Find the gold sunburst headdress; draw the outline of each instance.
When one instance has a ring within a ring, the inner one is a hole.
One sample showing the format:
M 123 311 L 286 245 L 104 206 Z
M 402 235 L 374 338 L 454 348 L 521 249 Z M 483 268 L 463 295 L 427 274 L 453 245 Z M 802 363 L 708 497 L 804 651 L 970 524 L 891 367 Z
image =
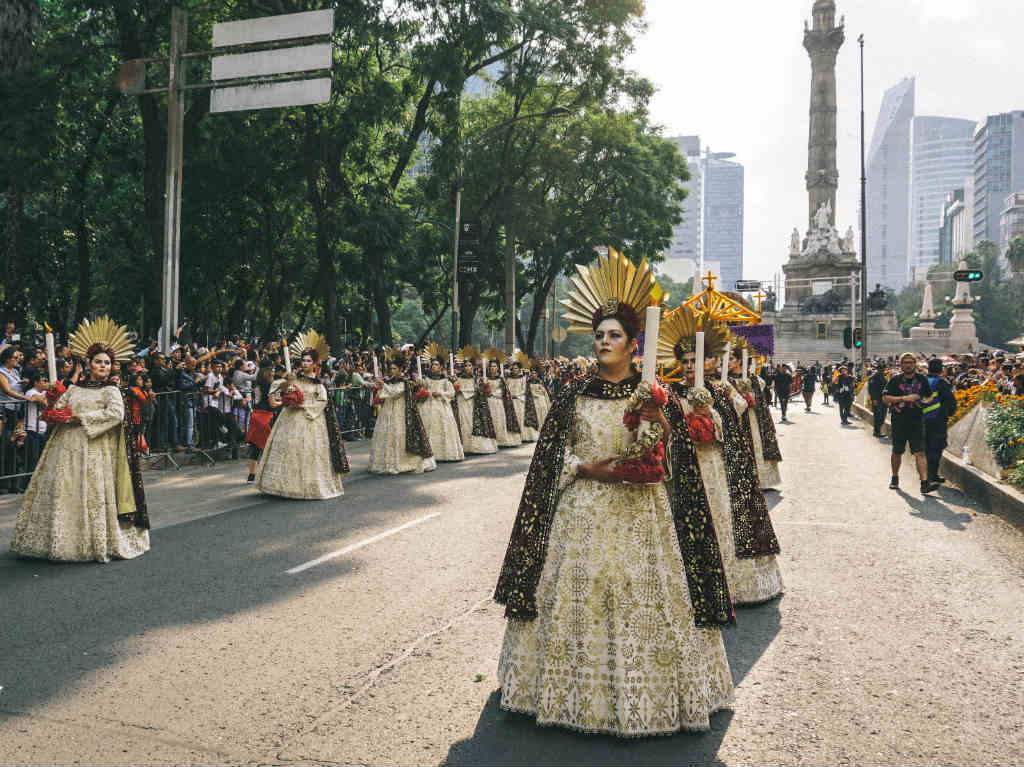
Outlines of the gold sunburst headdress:
M 501 364 L 505 364 L 509 359 L 507 354 L 502 350 L 494 347 L 490 347 L 482 352 L 482 358 L 490 362 L 495 362 Z
M 633 322 L 640 323 L 647 307 L 661 305 L 669 296 L 658 286 L 653 270 L 644 258 L 639 267 L 635 266 L 621 253 L 609 247 L 607 256 L 599 256 L 596 263 L 590 266 L 577 265 L 578 274 L 570 277 L 575 289 L 560 303 L 567 310 L 563 317 L 570 322 L 569 333 L 586 334 L 593 332 L 593 322 L 599 317 L 611 317 L 620 314 L 622 305 L 628 306 L 628 312 L 634 315 Z
M 105 315 L 92 321 L 84 318 L 75 332 L 71 334 L 69 344 L 72 355 L 81 359 L 87 359 L 90 349 L 99 345 L 111 355 L 114 361 L 125 362 L 133 358 L 135 347 L 133 334 L 124 326 L 120 325 Z
M 288 347 L 290 356 L 294 359 L 299 359 L 307 350 L 315 352 L 317 361 L 322 361 L 326 360 L 330 353 L 330 348 L 324 336 L 314 330 L 308 330 L 297 335 L 293 342 Z
M 678 364 L 683 354 L 694 351 L 696 346 L 696 332 L 703 329 L 705 336 L 705 359 L 720 356 L 723 352 L 729 339 L 729 332 L 724 324 L 716 322 L 704 322 L 704 318 L 696 315 L 685 303 L 668 314 L 661 321 L 658 341 L 657 362 L 665 371 L 664 376 L 666 380 L 675 381 L 681 378 L 681 366 Z
M 531 369 L 533 364 L 529 357 L 525 352 L 519 351 L 513 355 L 513 361 L 519 364 L 525 370 Z
M 456 361 L 462 363 L 467 362 L 474 362 L 480 358 L 480 353 L 473 345 L 467 345 L 456 351 L 455 355 Z
M 432 342 L 425 347 L 421 357 L 424 362 L 431 362 L 436 359 L 442 361 L 442 366 L 448 363 L 449 349 L 445 346 L 437 342 Z
M 389 363 L 393 361 L 397 358 L 398 354 L 397 350 L 390 346 L 385 346 L 381 348 L 381 356 L 385 362 Z

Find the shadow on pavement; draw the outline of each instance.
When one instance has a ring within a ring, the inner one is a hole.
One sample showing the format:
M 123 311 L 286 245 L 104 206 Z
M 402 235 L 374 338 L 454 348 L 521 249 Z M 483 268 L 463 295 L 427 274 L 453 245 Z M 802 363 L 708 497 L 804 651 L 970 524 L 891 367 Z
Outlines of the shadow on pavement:
M 967 529 L 966 525 L 972 521 L 972 514 L 968 512 L 955 511 L 944 504 L 939 498 L 931 496 L 924 496 L 920 498 L 910 495 L 900 488 L 896 491 L 913 510 L 911 515 L 927 521 L 941 522 L 946 528 L 955 531 L 963 531 Z
M 456 479 L 465 472 L 487 480 L 526 471 L 532 453 L 506 454 L 494 464 L 455 464 L 425 475 L 374 478 L 346 485 L 346 496 L 326 502 L 274 499 L 251 508 L 233 510 L 151 531 L 152 550 L 135 560 L 99 563 L 57 563 L 18 557 L 8 551 L 0 553 L 0 605 L 4 605 L 0 629 L 0 681 L 3 685 L 0 722 L 55 698 L 83 679 L 117 662 L 133 639 L 164 628 L 212 622 L 250 612 L 289 598 L 324 580 L 343 581 L 361 567 L 359 556 L 342 557 L 293 577 L 283 572 L 336 547 L 336 541 L 364 530 L 395 527 L 419 512 L 438 506 L 439 496 L 431 494 L 431 485 Z
M 713 715 L 707 732 L 682 732 L 671 736 L 629 739 L 579 733 L 556 727 L 538 727 L 532 717 L 500 710 L 500 690 L 496 690 L 488 699 L 471 737 L 452 744 L 442 765 L 642 765 L 723 765 L 716 755 L 733 715 L 728 708 Z M 782 627 L 778 599 L 764 605 L 737 610 L 738 626 L 722 631 L 734 684 L 739 685 Z

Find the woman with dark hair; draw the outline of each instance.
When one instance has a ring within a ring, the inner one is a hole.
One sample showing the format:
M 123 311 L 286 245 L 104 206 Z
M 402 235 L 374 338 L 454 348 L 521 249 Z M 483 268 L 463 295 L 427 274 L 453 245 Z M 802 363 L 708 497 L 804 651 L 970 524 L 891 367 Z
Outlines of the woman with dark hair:
M 267 439 L 255 473 L 255 482 L 260 493 L 296 499 L 329 499 L 343 495 L 342 476 L 349 471 L 334 403 L 319 379 L 319 361 L 327 356 L 329 348 L 322 337 L 313 330 L 298 336 L 289 349 L 298 354 L 299 374 L 287 377 L 276 393 L 283 406 Z
M 414 382 L 403 377 L 400 357 L 386 362 L 385 378 L 375 384 L 374 402 L 380 406 L 372 438 L 369 472 L 382 474 L 421 473 L 437 469 L 431 444 L 415 401 L 426 393 L 426 389 Z
M 84 322 L 71 338 L 72 353 L 85 359 L 89 379 L 66 389 L 59 383 L 46 394 L 51 404 L 41 416 L 54 428 L 27 489 L 15 528 L 11 549 L 20 555 L 63 561 L 108 561 L 112 558 L 131 559 L 149 550 L 149 522 L 136 447 L 122 394 L 109 380 L 113 361 L 130 359 L 132 345 L 126 330 L 104 317 L 92 323 Z
M 652 272 L 636 270 L 615 252 L 608 260 L 582 274 L 595 297 L 572 293 L 571 332 L 591 332 L 598 370 L 569 382 L 556 399 L 541 430 L 495 594 L 508 619 L 499 664 L 502 708 L 534 715 L 538 723 L 629 738 L 710 728 L 709 716 L 732 699 L 733 684 L 719 626 L 734 619 L 709 512 L 693 482 L 692 462 L 681 461 L 678 479 L 643 484 L 624 481 L 618 461 L 634 437 L 623 421 L 627 405 L 640 390 L 640 376 L 631 366 L 640 324 L 655 285 Z M 667 442 L 693 458 L 685 423 L 671 401 L 663 411 L 650 389 L 639 418 L 659 424 Z M 612 270 L 626 278 L 618 283 L 624 295 L 608 294 L 617 281 L 592 272 Z
M 280 400 L 271 396 L 275 378 L 272 364 L 267 360 L 259 367 L 254 384 L 254 407 L 250 418 L 245 440 L 249 447 L 249 455 L 248 462 L 249 470 L 247 482 L 254 482 L 257 464 L 261 457 L 272 428 L 275 414 L 280 407 Z

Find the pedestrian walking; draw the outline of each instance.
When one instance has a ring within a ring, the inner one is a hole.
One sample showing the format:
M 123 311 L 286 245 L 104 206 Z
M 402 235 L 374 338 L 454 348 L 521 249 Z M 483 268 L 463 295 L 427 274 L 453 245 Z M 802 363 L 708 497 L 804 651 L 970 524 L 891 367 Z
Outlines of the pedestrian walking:
M 899 473 L 903 454 L 908 446 L 914 458 L 921 485 L 922 495 L 932 491 L 939 486 L 928 481 L 926 457 L 924 451 L 924 433 L 922 403 L 932 392 L 928 379 L 917 372 L 917 358 L 911 353 L 904 353 L 900 358 L 901 373 L 888 381 L 883 396 L 883 402 L 892 408 L 892 450 L 891 461 L 892 475 L 890 488 L 899 489 Z
M 839 413 L 842 425 L 849 425 L 849 418 L 854 398 L 854 381 L 853 377 L 849 375 L 848 369 L 844 366 L 840 366 L 837 377 L 833 386 L 834 390 L 834 398 L 839 408 Z
M 788 423 L 787 416 L 787 408 L 793 382 L 793 378 L 787 365 L 779 364 L 773 377 L 773 384 L 776 397 L 781 413 L 781 423 Z
M 881 426 L 884 424 L 888 409 L 883 400 L 883 396 L 888 380 L 885 374 L 885 367 L 883 361 L 878 360 L 875 365 L 874 371 L 867 384 L 869 398 L 871 402 L 873 417 L 873 436 L 882 438 Z
M 812 366 L 805 370 L 802 381 L 802 395 L 805 402 L 805 412 L 812 412 L 812 408 L 813 396 L 816 390 L 818 378 L 817 370 L 816 366 Z
M 932 391 L 931 397 L 924 402 L 922 409 L 925 431 L 925 448 L 928 482 L 937 485 L 942 484 L 947 480 L 938 473 L 942 454 L 947 444 L 947 432 L 948 420 L 956 411 L 956 402 L 951 386 L 942 375 L 944 366 L 940 359 L 934 358 L 928 362 L 928 381 Z

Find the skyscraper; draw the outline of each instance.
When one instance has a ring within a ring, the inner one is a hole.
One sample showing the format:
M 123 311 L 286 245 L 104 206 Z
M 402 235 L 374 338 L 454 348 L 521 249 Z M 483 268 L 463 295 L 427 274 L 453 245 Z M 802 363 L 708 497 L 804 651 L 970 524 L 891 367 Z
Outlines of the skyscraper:
M 916 116 L 910 122 L 910 164 L 909 223 L 907 253 L 907 280 L 913 282 L 926 279 L 929 267 L 940 262 L 940 229 L 942 225 L 943 205 L 949 193 L 961 187 L 965 176 L 970 173 L 974 163 L 973 141 L 975 122 L 963 119 L 927 116 Z
M 899 291 L 906 285 L 909 205 L 910 128 L 915 106 L 915 78 L 906 78 L 885 93 L 872 138 L 867 161 L 867 253 L 868 285 L 879 283 L 885 288 Z
M 735 281 L 743 278 L 744 167 L 731 159 L 733 153 L 713 153 L 707 150 L 702 156 L 699 136 L 684 136 L 675 138 L 687 162 L 691 178 L 685 185 L 689 192 L 682 205 L 683 221 L 674 228 L 673 241 L 665 255 L 669 262 L 679 259 L 687 259 L 699 265 L 702 250 L 706 269 L 713 261 L 718 265 L 716 273 L 721 279 L 719 286 L 728 285 L 731 290 Z M 665 267 L 679 271 L 668 263 Z
M 1024 190 L 1024 110 L 989 116 L 984 124 L 979 127 L 974 137 L 974 172 L 975 182 L 974 205 L 974 241 L 976 245 L 983 240 L 989 240 L 998 245 L 1000 238 L 1000 215 L 1006 198 L 1012 193 Z

